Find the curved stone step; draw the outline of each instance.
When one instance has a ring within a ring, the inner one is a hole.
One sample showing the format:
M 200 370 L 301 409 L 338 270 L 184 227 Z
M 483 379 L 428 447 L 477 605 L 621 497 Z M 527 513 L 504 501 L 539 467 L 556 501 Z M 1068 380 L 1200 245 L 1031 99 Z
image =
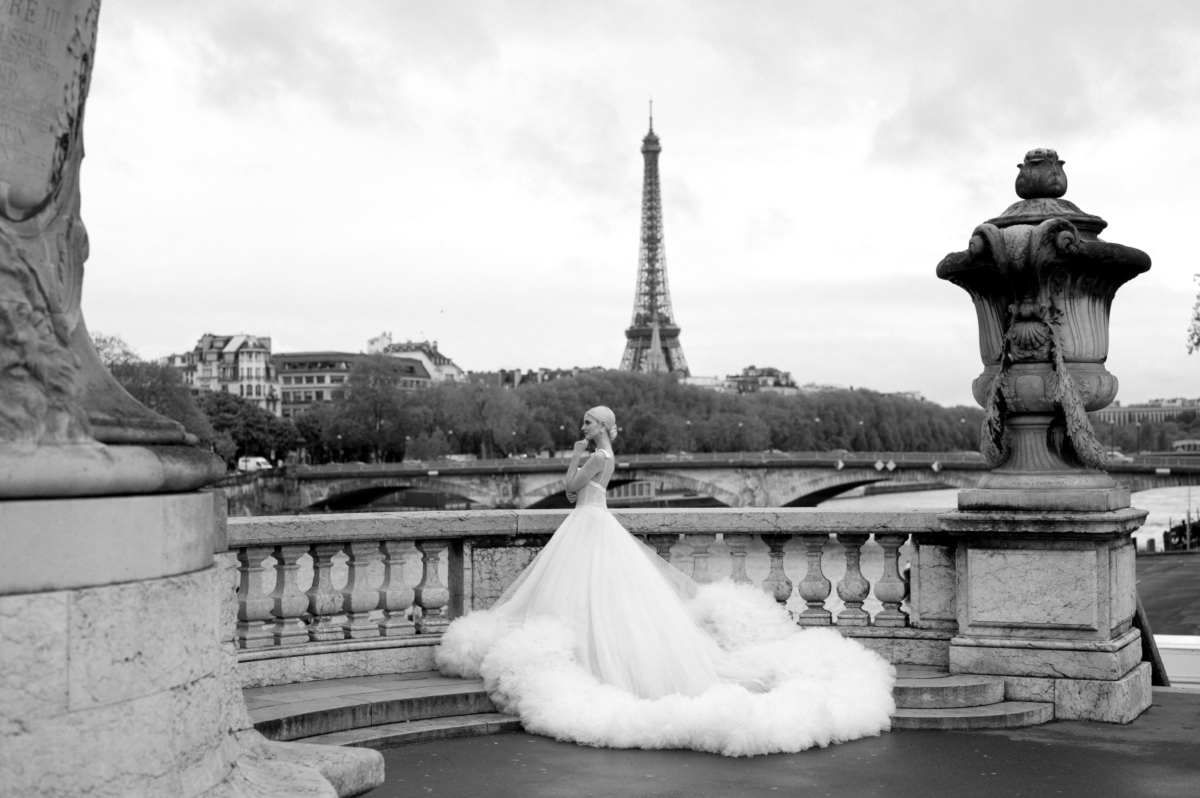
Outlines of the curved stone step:
M 1023 727 L 1048 722 L 1054 718 L 1054 707 L 1052 703 L 1008 701 L 984 706 L 930 709 L 917 709 L 911 708 L 899 709 L 892 718 L 892 729 L 921 729 L 962 730 Z
M 495 712 L 495 707 L 483 687 L 482 681 L 453 678 L 430 672 L 412 674 L 359 677 L 248 689 L 243 691 L 251 718 L 257 730 L 271 740 L 296 740 L 367 727 L 404 722 Z
M 997 677 L 970 675 L 953 675 L 946 674 L 935 677 L 899 677 L 893 691 L 898 708 L 927 709 L 974 707 L 995 704 L 1004 700 L 1004 680 Z
M 522 731 L 523 727 L 517 718 L 498 713 L 477 714 L 393 723 L 354 729 L 306 738 L 303 742 L 329 745 L 362 747 L 380 750 L 401 745 L 434 740 Z

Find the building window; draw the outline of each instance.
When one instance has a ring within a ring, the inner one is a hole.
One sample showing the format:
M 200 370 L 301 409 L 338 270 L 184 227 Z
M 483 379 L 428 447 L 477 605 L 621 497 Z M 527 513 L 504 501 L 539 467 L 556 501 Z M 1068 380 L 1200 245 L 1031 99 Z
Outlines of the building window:
M 291 410 L 286 408 L 282 410 L 282 416 L 286 418 L 291 416 Z
M 305 384 L 313 384 L 315 380 L 314 376 L 309 375 L 304 378 L 305 380 Z
M 337 384 L 344 383 L 345 377 L 343 376 L 330 376 L 330 382 Z
M 255 386 L 255 396 L 257 396 L 261 397 L 262 395 L 262 386 L 263 385 L 259 384 Z
M 324 384 L 325 382 L 325 376 L 323 375 L 318 375 L 316 378 L 316 383 L 319 384 Z
M 304 402 L 311 402 L 313 397 L 312 391 L 304 391 Z
M 324 401 L 324 390 L 316 390 L 315 393 L 315 399 L 318 401 Z
M 284 376 L 282 379 L 283 384 L 291 384 L 292 380 L 293 379 L 289 376 Z
M 290 402 L 290 391 L 281 391 L 281 397 L 283 402 Z

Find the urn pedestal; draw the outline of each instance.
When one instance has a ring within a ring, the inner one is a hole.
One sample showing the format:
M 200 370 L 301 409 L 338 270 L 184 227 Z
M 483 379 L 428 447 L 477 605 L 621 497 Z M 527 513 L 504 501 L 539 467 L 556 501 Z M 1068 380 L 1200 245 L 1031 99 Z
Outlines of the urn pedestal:
M 1146 253 L 1099 239 L 1107 223 L 1063 199 L 1068 181 L 1054 150 L 1032 150 L 1019 167 L 1017 190 L 1021 200 L 973 231 L 967 250 L 945 256 L 936 273 L 969 292 L 976 308 L 983 373 L 973 383 L 974 397 L 985 410 L 981 449 L 992 468 L 975 489 L 960 491 L 957 512 L 941 517 L 942 530 L 955 540 L 957 635 L 950 641 L 951 672 L 1003 676 L 1008 699 L 1053 702 L 1056 717 L 1127 723 L 1147 708 L 1151 699 L 1150 665 L 1142 662 L 1141 632 L 1132 625 L 1137 606 L 1134 533 L 1147 513 L 1130 508 L 1130 492 L 1103 471 L 1106 457 L 1086 414 L 1106 406 L 1117 396 L 1118 380 L 1107 371 L 1109 312 L 1119 286 L 1151 267 Z
M 956 588 L 958 633 L 950 642 L 950 671 L 956 673 L 1004 676 L 1007 700 L 1053 702 L 1056 718 L 1127 723 L 1151 705 L 1150 665 L 1142 662 L 1141 632 L 1133 626 L 1136 604 L 1135 548 L 1130 534 L 1141 526 L 1147 512 L 1130 508 L 1104 513 L 1073 513 L 985 511 L 957 512 L 941 517 L 942 528 L 956 539 Z

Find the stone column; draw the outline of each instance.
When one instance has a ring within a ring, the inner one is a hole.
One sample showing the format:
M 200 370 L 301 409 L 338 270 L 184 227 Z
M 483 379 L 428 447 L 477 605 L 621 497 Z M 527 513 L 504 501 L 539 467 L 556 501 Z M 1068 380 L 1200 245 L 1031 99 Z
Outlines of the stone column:
M 1129 490 L 1104 473 L 1105 453 L 1086 416 L 1115 399 L 1117 380 L 1105 370 L 1110 305 L 1119 286 L 1151 267 L 1146 253 L 1099 239 L 1106 222 L 1063 199 L 1068 184 L 1062 163 L 1053 149 L 1029 151 L 1017 177 L 1018 203 L 974 230 L 967 251 L 949 254 L 938 267 L 938 276 L 967 290 L 976 307 L 984 372 L 974 381 L 974 396 L 985 410 L 981 449 L 992 468 L 976 489 L 960 492 L 958 511 L 941 517 L 942 531 L 955 539 L 956 619 L 958 634 L 949 643 L 951 672 L 1003 675 L 1009 699 L 1054 702 L 1055 717 L 1128 723 L 1150 705 L 1150 664 L 1141 662 L 1140 632 L 1131 626 L 1137 602 L 1132 537 L 1147 513 L 1129 508 Z M 914 596 L 915 625 L 946 624 L 947 601 L 929 601 L 922 572 L 921 593 Z M 951 548 L 927 547 L 918 541 L 918 568 L 949 569 L 939 559 Z
M 251 725 L 236 677 L 235 639 L 256 647 L 273 641 L 267 625 L 275 598 L 262 592 L 262 563 L 271 550 L 265 543 L 243 549 L 240 609 L 234 590 L 234 559 L 227 551 L 223 497 L 197 490 L 224 475 L 224 464 L 174 422 L 138 404 L 104 369 L 89 338 L 80 303 L 88 240 L 80 214 L 79 170 L 83 155 L 83 121 L 99 26 L 100 0 L 15 0 L 0 5 L 0 363 L 0 527 L 5 547 L 0 562 L 0 793 L 25 796 L 100 795 L 198 797 L 355 795 L 382 783 L 383 758 L 375 751 L 267 742 Z M 278 597 L 286 618 L 295 598 L 286 582 Z
M 753 584 L 745 572 L 745 560 L 747 553 L 747 548 L 752 540 L 752 535 L 744 533 L 725 533 L 723 539 L 730 551 L 731 563 L 731 581 L 740 584 Z

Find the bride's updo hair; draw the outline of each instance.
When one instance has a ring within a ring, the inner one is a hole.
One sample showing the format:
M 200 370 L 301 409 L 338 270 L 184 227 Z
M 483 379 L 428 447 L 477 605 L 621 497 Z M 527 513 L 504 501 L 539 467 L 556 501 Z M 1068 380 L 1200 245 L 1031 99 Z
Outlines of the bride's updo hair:
M 607 433 L 610 441 L 614 441 L 618 433 L 614 412 L 606 406 L 596 406 L 587 411 L 586 415 L 589 415 L 603 426 Z

